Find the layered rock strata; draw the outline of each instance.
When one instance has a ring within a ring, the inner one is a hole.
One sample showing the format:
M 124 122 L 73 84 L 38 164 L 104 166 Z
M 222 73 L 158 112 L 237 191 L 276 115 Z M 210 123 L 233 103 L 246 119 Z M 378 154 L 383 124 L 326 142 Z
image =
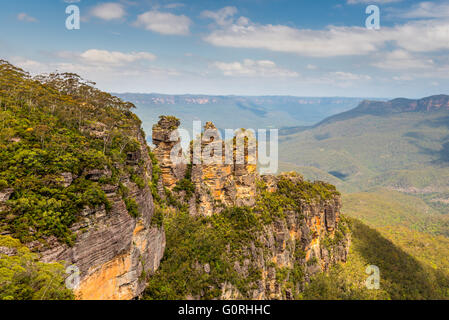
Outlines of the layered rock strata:
M 204 128 L 204 134 L 191 144 L 190 159 L 191 180 L 195 189 L 194 196 L 190 200 L 190 212 L 194 215 L 199 214 L 208 216 L 221 211 L 222 207 L 233 206 L 253 206 L 256 192 L 257 162 L 257 151 L 255 145 L 255 138 L 250 132 L 238 131 L 234 141 L 222 141 L 219 130 L 209 121 Z M 181 155 L 180 143 L 175 132 L 180 123 L 172 117 L 161 117 L 159 123 L 153 127 L 153 143 L 156 147 L 154 153 L 160 165 L 162 173 L 162 184 L 171 191 L 180 180 L 184 178 L 186 173 L 186 164 L 174 164 L 171 159 L 173 148 L 177 148 Z M 195 148 L 194 143 L 199 143 L 199 149 Z
M 72 232 L 76 235 L 76 241 L 73 246 L 62 244 L 55 238 L 46 239 L 47 244 L 43 247 L 38 241 L 27 245 L 40 253 L 42 262 L 64 261 L 68 266 L 72 265 L 79 270 L 80 284 L 74 289 L 77 299 L 112 300 L 129 300 L 137 297 L 145 290 L 147 276 L 156 271 L 162 258 L 165 247 L 165 234 L 163 228 L 153 224 L 154 205 L 152 195 L 148 183 L 151 176 L 152 166 L 146 143 L 139 130 L 136 130 L 140 151 L 128 154 L 127 164 L 138 176 L 143 177 L 145 183 L 143 189 L 131 181 L 129 175 L 120 176 L 120 182 L 128 191 L 128 197 L 135 199 L 138 209 L 138 218 L 131 216 L 119 191 L 119 185 L 103 185 L 103 189 L 112 207 L 108 210 L 104 208 L 87 208 L 82 212 L 81 217 L 71 228 Z M 101 171 L 97 169 L 85 173 L 85 178 L 96 181 L 104 177 L 109 177 L 111 172 L 106 169 Z M 67 174 L 63 176 L 65 185 L 70 184 L 72 178 Z

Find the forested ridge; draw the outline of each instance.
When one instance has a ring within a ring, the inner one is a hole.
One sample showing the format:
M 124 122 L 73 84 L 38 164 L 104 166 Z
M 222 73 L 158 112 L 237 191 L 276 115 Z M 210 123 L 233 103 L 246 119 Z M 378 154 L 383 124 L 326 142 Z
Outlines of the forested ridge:
M 134 105 L 95 88 L 94 83 L 81 79 L 78 75 L 69 73 L 43 75 L 32 77 L 26 72 L 2 60 L 0 66 L 0 193 L 6 200 L 0 203 L 0 232 L 3 251 L 0 250 L 0 298 L 29 299 L 71 298 L 62 280 L 62 265 L 53 267 L 37 261 L 38 256 L 19 246 L 19 241 L 32 247 L 45 247 L 47 243 L 57 241 L 71 246 L 76 239 L 70 228 L 77 220 L 84 209 L 101 207 L 108 210 L 110 206 L 102 186 L 109 184 L 117 185 L 123 172 L 130 169 L 126 165 L 127 153 L 135 151 L 140 147 L 134 133 L 140 131 L 141 121 L 130 111 Z M 48 285 L 48 277 L 53 277 L 53 285 L 59 284 L 59 293 L 38 294 L 44 285 Z M 131 215 L 137 215 L 134 199 L 128 198 L 123 186 L 120 190 Z M 112 173 L 99 179 L 88 179 L 91 170 L 104 170 Z M 142 183 L 142 179 L 132 172 L 127 172 L 136 183 Z M 20 252 L 18 256 L 8 256 L 7 252 Z

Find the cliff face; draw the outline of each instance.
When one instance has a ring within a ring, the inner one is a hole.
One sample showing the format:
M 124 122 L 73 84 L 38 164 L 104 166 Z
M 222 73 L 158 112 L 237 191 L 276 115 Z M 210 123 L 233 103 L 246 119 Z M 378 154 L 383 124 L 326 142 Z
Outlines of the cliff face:
M 186 168 L 185 164 L 174 164 L 171 159 L 171 152 L 174 146 L 178 144 L 180 140 L 176 130 L 180 124 L 179 120 L 173 117 L 164 117 L 155 125 L 153 127 L 152 137 L 155 147 L 153 151 L 159 162 L 159 166 L 161 171 L 162 185 L 170 190 L 175 186 L 176 182 L 183 178 L 185 174 Z M 162 187 L 159 184 L 159 189 Z
M 259 235 L 258 241 L 259 245 L 252 243 L 246 248 L 243 255 L 248 257 L 242 261 L 235 262 L 234 267 L 242 277 L 248 277 L 254 268 L 261 270 L 261 278 L 253 283 L 248 295 L 252 299 L 293 299 L 298 296 L 311 277 L 317 273 L 327 271 L 329 267 L 338 262 L 345 262 L 349 251 L 350 237 L 346 232 L 342 232 L 343 226 L 340 222 L 340 212 L 341 204 L 339 195 L 335 195 L 327 199 L 309 202 L 301 201 L 298 210 L 286 210 L 283 216 L 274 218 L 272 222 L 265 225 Z M 270 193 L 277 192 L 277 183 L 281 180 L 287 180 L 296 183 L 302 183 L 302 178 L 286 174 L 276 178 L 271 176 L 261 177 L 271 188 Z M 236 288 L 226 283 L 222 288 L 221 299 L 245 298 Z
M 435 95 L 416 100 L 411 99 L 399 98 L 384 102 L 374 101 L 364 101 L 354 110 L 371 114 L 383 114 L 405 112 L 430 112 L 442 110 L 449 110 L 449 95 Z
M 303 180 L 301 176 L 291 173 L 278 176 L 259 176 L 256 171 L 256 166 L 251 156 L 255 156 L 257 161 L 257 154 L 251 151 L 249 142 L 243 151 L 245 160 L 243 164 L 237 164 L 236 160 L 239 152 L 234 145 L 232 163 L 195 163 L 190 164 L 191 174 L 186 175 L 193 187 L 193 194 L 187 199 L 185 190 L 177 187 L 185 183 L 186 177 L 182 180 L 170 179 L 171 191 L 176 199 L 180 199 L 178 207 L 185 206 L 192 219 L 206 219 L 204 224 L 214 226 L 207 229 L 211 238 L 215 237 L 215 232 L 221 236 L 250 233 L 250 237 L 240 243 L 238 237 L 227 243 L 219 242 L 215 246 L 223 250 L 216 259 L 220 260 L 219 265 L 230 265 L 229 276 L 220 271 L 212 270 L 214 261 L 206 261 L 201 253 L 193 261 L 191 266 L 194 271 L 212 279 L 203 290 L 192 290 L 182 297 L 194 299 L 208 298 L 233 299 L 293 299 L 299 295 L 306 284 L 314 274 L 328 270 L 332 264 L 346 261 L 349 249 L 350 238 L 345 221 L 341 221 L 340 212 L 341 204 L 340 195 L 334 187 L 320 182 L 311 183 Z M 204 135 L 201 142 L 201 152 L 223 148 L 223 159 L 225 142 L 216 137 L 212 139 L 208 135 Z M 207 123 L 205 130 L 217 130 L 213 124 Z M 194 242 L 197 233 L 184 235 Z M 168 155 L 157 154 L 158 159 L 161 163 Z M 249 222 L 239 227 L 240 223 L 239 218 Z M 249 211 L 232 209 L 237 207 L 248 208 Z M 201 251 L 203 248 L 191 248 L 192 252 Z M 223 225 L 229 225 L 231 229 L 221 230 Z M 169 130 L 176 130 L 178 123 Z M 218 295 L 214 292 L 213 288 L 220 291 Z M 224 211 L 222 217 L 214 218 Z M 191 250 L 184 248 L 179 251 Z M 250 212 L 247 217 L 244 212 Z
M 135 106 L 94 87 L 92 83 L 72 73 L 39 75 L 35 77 L 1 59 L 0 64 L 0 99 L 2 107 L 0 113 L 0 235 L 10 237 L 27 246 L 44 262 L 65 262 L 65 266 L 73 265 L 72 271 L 79 269 L 80 284 L 75 293 L 78 299 L 133 299 L 141 294 L 149 277 L 158 267 L 165 248 L 165 234 L 162 226 L 154 218 L 154 204 L 150 185 L 153 174 L 152 163 L 139 118 L 131 111 Z M 12 272 L 31 274 L 36 271 L 31 268 Z M 76 285 L 76 273 L 71 272 L 71 285 Z
M 87 208 L 83 211 L 82 216 L 71 228 L 77 239 L 73 246 L 62 244 L 55 239 L 46 241 L 50 246 L 41 247 L 38 241 L 27 245 L 40 252 L 42 262 L 64 261 L 69 265 L 74 265 L 80 270 L 80 286 L 75 290 L 75 294 L 78 299 L 125 300 L 132 299 L 140 295 L 145 288 L 147 276 L 155 272 L 163 255 L 165 247 L 165 234 L 163 228 L 152 224 L 152 219 L 154 212 L 154 207 L 152 195 L 148 185 L 152 170 L 151 160 L 149 159 L 147 145 L 139 130 L 135 131 L 140 147 L 139 151 L 128 154 L 128 160 L 126 164 L 138 176 L 143 177 L 144 187 L 140 187 L 130 179 L 130 175 L 126 174 L 120 177 L 120 186 L 127 189 L 127 198 L 135 199 L 138 209 L 138 218 L 130 215 L 118 185 L 106 185 L 102 187 L 112 207 L 107 210 L 103 207 L 99 209 L 91 209 Z M 106 170 L 92 170 L 84 173 L 86 178 L 96 181 L 111 176 L 111 171 Z M 71 177 L 66 183 L 70 185 Z

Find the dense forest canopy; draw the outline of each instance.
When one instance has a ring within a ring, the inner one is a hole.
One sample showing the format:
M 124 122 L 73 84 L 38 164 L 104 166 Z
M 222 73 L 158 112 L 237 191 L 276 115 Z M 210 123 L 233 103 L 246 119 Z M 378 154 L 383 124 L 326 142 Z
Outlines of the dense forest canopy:
M 81 79 L 78 75 L 70 73 L 40 75 L 35 77 L 1 59 L 0 69 L 0 192 L 11 193 L 5 207 L 0 212 L 0 229 L 25 243 L 37 240 L 41 242 L 52 236 L 71 245 L 75 239 L 69 228 L 76 220 L 79 213 L 85 208 L 103 206 L 107 209 L 109 205 L 106 197 L 100 186 L 109 182 L 116 182 L 122 168 L 118 164 L 123 164 L 126 159 L 126 153 L 138 149 L 138 143 L 132 133 L 140 131 L 141 121 L 130 111 L 134 105 L 95 88 L 94 83 Z M 87 171 L 104 167 L 112 172 L 111 181 L 90 181 L 84 177 Z M 69 174 L 74 180 L 68 187 L 64 187 L 64 174 Z

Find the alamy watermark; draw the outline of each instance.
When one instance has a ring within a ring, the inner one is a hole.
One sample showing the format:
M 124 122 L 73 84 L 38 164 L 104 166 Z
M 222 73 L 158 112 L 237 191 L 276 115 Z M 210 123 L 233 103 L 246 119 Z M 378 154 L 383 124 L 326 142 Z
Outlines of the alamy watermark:
M 364 272 L 370 276 L 366 279 L 365 284 L 366 288 L 370 290 L 376 290 L 380 289 L 380 270 L 378 266 L 373 265 L 369 265 Z
M 367 15 L 368 13 L 369 15 L 365 21 L 365 25 L 367 29 L 375 30 L 379 30 L 380 28 L 380 9 L 378 6 L 374 5 L 368 5 L 365 11 Z
M 65 0 L 66 3 L 70 3 L 70 5 L 66 7 L 65 13 L 68 15 L 65 22 L 66 28 L 69 30 L 78 30 L 81 28 L 80 9 L 78 5 L 72 3 L 79 3 L 81 0 Z M 380 8 L 376 5 L 370 5 L 366 7 L 365 13 L 369 15 L 365 21 L 365 25 L 367 29 L 376 30 L 380 30 Z
M 80 11 L 79 6 L 78 6 L 74 4 L 69 4 L 71 5 L 67 6 L 65 12 L 68 16 L 65 21 L 65 25 L 68 30 L 79 30 L 81 27 Z M 70 3 L 76 3 L 81 1 L 79 0 L 65 0 L 65 2 Z
M 75 290 L 79 288 L 80 282 L 80 271 L 78 267 L 74 265 L 70 265 L 72 266 L 67 267 L 65 271 L 65 273 L 69 275 L 66 277 L 65 284 L 68 289 Z

